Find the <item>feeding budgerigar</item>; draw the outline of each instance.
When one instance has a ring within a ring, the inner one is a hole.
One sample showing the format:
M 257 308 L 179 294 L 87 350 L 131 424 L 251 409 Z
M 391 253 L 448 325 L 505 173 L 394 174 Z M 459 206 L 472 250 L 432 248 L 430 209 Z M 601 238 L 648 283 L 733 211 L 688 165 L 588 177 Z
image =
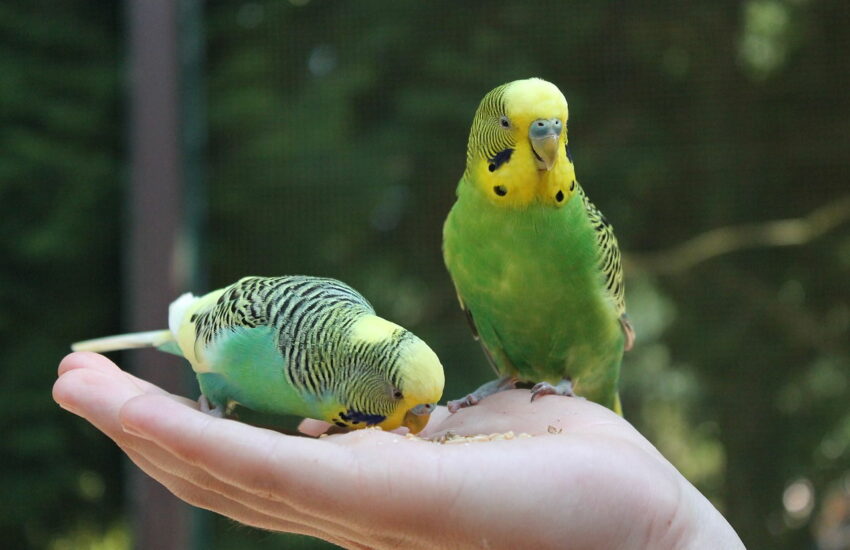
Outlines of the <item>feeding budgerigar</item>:
M 461 304 L 487 356 L 500 377 L 448 406 L 453 411 L 474 404 L 491 393 L 515 387 L 517 381 L 536 383 L 532 390 L 532 400 L 545 394 L 580 395 L 622 413 L 617 389 L 622 354 L 633 345 L 634 333 L 625 312 L 623 278 L 619 248 L 610 223 L 590 201 L 576 179 L 575 169 L 567 144 L 568 105 L 557 86 L 537 78 L 509 82 L 488 92 L 475 113 L 469 137 L 465 172 L 457 188 L 457 199 L 444 225 L 443 253 Z
M 443 391 L 444 373 L 438 357 L 421 339 L 405 329 L 378 316 L 368 301 L 351 287 L 333 279 L 302 276 L 246 277 L 231 285 L 199 297 L 185 293 L 169 307 L 169 329 L 108 337 L 73 344 L 73 350 L 101 352 L 150 346 L 185 357 L 195 370 L 202 393 L 201 408 L 220 415 L 237 404 L 262 412 L 298 415 L 332 422 L 338 426 L 353 429 L 373 426 L 391 429 L 404 425 L 415 433 L 424 427 Z

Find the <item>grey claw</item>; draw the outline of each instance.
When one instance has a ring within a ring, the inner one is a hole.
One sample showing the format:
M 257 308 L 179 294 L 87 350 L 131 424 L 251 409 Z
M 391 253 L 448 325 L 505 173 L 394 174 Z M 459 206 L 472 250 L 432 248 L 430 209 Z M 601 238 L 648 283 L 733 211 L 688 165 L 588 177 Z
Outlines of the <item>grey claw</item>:
M 453 414 L 462 409 L 468 407 L 476 405 L 479 401 L 476 397 L 471 394 L 464 398 L 448 402 L 447 405 L 449 412 Z
M 531 390 L 531 403 L 536 399 L 545 395 L 559 395 L 569 397 L 576 397 L 572 389 L 572 383 L 568 380 L 564 380 L 556 386 L 554 386 L 547 382 L 538 382 Z

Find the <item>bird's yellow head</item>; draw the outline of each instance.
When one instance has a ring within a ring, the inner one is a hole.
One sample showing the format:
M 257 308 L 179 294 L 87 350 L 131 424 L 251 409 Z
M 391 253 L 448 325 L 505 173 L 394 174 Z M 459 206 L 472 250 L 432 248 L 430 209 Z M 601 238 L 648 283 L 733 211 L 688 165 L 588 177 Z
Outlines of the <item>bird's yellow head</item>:
M 400 326 L 374 315 L 364 315 L 354 323 L 349 334 L 349 342 L 352 351 L 351 355 L 356 361 L 346 389 L 341 412 L 336 411 L 331 420 L 338 425 L 353 428 L 379 426 L 388 431 L 405 425 L 413 434 L 424 428 L 442 395 L 445 380 L 442 366 L 437 356 L 424 341 Z
M 417 433 L 424 428 L 442 395 L 444 386 L 444 375 L 443 368 L 437 356 L 424 341 L 408 333 L 412 338 L 402 347 L 397 364 L 400 375 L 400 389 L 402 396 L 394 412 L 387 420 L 387 428 L 396 422 L 408 428 L 411 433 Z
M 555 85 L 537 78 L 509 82 L 485 94 L 474 116 L 469 138 L 465 179 L 494 203 L 508 207 L 523 207 L 535 202 L 540 202 L 558 207 L 565 205 L 576 191 L 574 166 L 567 151 L 568 106 L 565 97 Z

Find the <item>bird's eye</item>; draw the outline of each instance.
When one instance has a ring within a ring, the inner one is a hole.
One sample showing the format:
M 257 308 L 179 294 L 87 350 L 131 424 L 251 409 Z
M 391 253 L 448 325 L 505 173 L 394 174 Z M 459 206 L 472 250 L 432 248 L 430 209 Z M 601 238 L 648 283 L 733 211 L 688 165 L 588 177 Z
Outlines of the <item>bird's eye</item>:
M 510 127 L 510 123 L 508 118 L 504 115 L 500 117 L 500 125 L 504 128 L 508 128 Z
M 401 399 L 403 396 L 401 390 L 396 389 L 393 393 L 393 397 L 396 399 Z

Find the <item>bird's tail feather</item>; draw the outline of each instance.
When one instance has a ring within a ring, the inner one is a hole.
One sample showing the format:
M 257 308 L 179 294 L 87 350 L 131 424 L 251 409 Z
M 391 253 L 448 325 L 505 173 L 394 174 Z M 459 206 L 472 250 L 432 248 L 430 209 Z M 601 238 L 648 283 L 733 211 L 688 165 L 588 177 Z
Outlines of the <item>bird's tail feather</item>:
M 174 334 L 169 330 L 158 330 L 154 331 L 140 332 L 105 337 L 73 343 L 71 347 L 73 351 L 82 351 L 105 352 L 136 348 L 155 347 L 159 347 L 174 341 Z

